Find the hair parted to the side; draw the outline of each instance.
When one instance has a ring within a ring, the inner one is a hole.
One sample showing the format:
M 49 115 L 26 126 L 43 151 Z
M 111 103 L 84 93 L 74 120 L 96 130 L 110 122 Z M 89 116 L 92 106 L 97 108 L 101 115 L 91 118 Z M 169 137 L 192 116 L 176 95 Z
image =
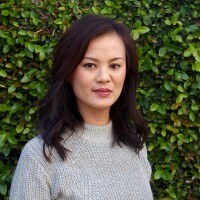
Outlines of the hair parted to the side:
M 49 83 L 49 88 L 46 94 L 40 103 L 38 111 L 39 115 L 38 129 L 44 142 L 43 150 L 45 158 L 50 162 L 50 155 L 46 153 L 46 148 L 50 149 L 55 148 L 62 160 L 66 160 L 68 150 L 62 144 L 62 135 L 70 132 L 70 133 L 83 126 L 84 121 L 78 110 L 76 103 L 76 99 L 69 81 L 76 68 L 82 60 L 92 39 L 93 39 L 104 34 L 115 33 L 123 40 L 126 52 L 126 75 L 124 85 L 121 94 L 116 102 L 111 106 L 110 117 L 113 123 L 114 136 L 113 139 L 113 145 L 122 143 L 132 148 L 137 152 L 141 150 L 144 142 L 147 136 L 147 127 L 142 117 L 136 108 L 136 91 L 138 79 L 138 61 L 135 44 L 130 35 L 130 33 L 127 27 L 121 23 L 118 23 L 111 19 L 96 15 L 87 15 L 73 23 L 71 27 L 63 35 L 56 47 L 53 60 L 53 67 Z

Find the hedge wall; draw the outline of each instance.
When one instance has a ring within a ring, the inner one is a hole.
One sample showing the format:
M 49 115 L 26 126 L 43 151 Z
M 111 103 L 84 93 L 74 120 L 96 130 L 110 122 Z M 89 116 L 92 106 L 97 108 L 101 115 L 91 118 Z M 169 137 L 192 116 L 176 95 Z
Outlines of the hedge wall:
M 52 64 L 51 56 L 56 43 L 61 35 L 70 25 L 73 21 L 88 13 L 101 14 L 115 19 L 126 24 L 131 29 L 131 34 L 137 43 L 140 60 L 140 82 L 137 94 L 138 107 L 149 123 L 149 138 L 148 142 L 149 158 L 153 168 L 152 179 L 152 187 L 155 199 L 165 200 L 180 199 L 200 199 L 200 152 L 198 136 L 200 129 L 200 52 L 200 0 L 188 0 L 183 1 L 175 0 L 118 0 L 114 1 L 90 0 L 13 0 L 5 0 L 0 5 L 0 112 L 0 199 L 8 199 L 9 187 L 16 164 L 23 145 L 36 134 L 34 127 L 34 116 L 38 101 L 44 94 L 46 88 L 45 79 Z

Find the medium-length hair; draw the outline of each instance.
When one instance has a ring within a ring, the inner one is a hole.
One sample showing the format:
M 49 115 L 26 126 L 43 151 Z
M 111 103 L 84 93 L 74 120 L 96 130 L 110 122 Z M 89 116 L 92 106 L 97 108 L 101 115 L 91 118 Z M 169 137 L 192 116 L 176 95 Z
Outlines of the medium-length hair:
M 123 24 L 102 16 L 96 15 L 87 15 L 73 23 L 71 27 L 63 34 L 56 47 L 53 59 L 53 66 L 49 81 L 49 87 L 46 94 L 40 103 L 38 111 L 39 115 L 38 129 L 44 142 L 43 151 L 45 158 L 50 162 L 50 155 L 45 150 L 55 148 L 57 152 L 63 161 L 67 158 L 68 149 L 62 144 L 63 134 L 67 134 L 72 133 L 84 125 L 84 121 L 78 109 L 75 96 L 71 85 L 69 81 L 73 73 L 84 57 L 90 43 L 93 39 L 104 34 L 115 33 L 121 38 L 125 46 L 126 62 L 126 75 L 122 91 L 118 99 L 110 108 L 110 116 L 113 126 L 113 145 L 119 145 L 123 144 L 134 149 L 137 154 L 143 148 L 143 144 L 147 136 L 147 128 L 145 122 L 136 107 L 136 91 L 138 80 L 138 59 L 134 42 L 127 27 Z

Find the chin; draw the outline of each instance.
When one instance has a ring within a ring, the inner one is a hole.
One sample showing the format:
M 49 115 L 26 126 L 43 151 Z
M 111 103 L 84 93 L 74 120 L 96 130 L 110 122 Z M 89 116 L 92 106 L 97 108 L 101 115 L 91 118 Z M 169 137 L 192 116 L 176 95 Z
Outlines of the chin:
M 106 104 L 102 105 L 97 105 L 93 107 L 96 108 L 98 110 L 105 110 L 110 109 L 110 107 L 114 104 Z

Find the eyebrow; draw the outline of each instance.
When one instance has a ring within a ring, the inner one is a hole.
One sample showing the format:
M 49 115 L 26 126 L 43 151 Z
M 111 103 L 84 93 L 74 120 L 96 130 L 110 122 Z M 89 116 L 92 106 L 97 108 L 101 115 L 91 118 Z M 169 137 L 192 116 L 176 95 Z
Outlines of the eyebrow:
M 108 61 L 112 62 L 110 61 L 120 60 L 124 60 L 124 58 L 122 57 L 114 57 L 116 58 L 112 58 L 112 59 Z M 98 62 L 99 60 L 95 58 L 91 57 L 84 57 L 83 60 L 86 59 L 92 60 Z

